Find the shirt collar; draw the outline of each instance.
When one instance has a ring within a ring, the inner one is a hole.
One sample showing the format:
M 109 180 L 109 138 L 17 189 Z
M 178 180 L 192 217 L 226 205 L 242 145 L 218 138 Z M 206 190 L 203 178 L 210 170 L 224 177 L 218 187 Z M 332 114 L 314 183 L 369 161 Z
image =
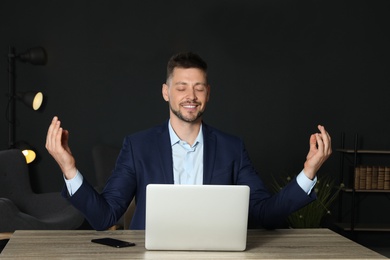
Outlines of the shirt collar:
M 171 125 L 170 121 L 169 119 L 168 125 L 170 137 L 171 143 L 171 147 L 180 141 L 180 139 L 175 132 Z M 199 132 L 197 137 L 194 143 L 194 145 L 198 143 L 203 143 L 203 139 L 202 124 L 201 124 Z

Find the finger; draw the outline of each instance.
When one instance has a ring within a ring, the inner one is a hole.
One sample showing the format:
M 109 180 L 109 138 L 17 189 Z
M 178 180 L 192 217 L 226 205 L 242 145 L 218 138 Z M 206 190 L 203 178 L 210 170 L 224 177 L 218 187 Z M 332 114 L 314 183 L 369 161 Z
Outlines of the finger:
M 327 155 L 331 154 L 331 138 L 329 134 L 326 130 L 324 126 L 319 125 L 318 127 L 321 132 L 321 136 L 324 144 L 324 151 Z
M 61 126 L 61 122 L 60 122 L 57 117 L 54 121 L 53 119 L 53 126 L 49 140 L 50 144 L 50 148 L 52 151 L 52 152 L 56 153 L 60 151 L 62 147 L 61 142 L 61 138 L 63 130 Z
M 315 153 L 316 155 L 317 149 L 317 143 L 316 139 L 315 134 L 313 134 L 310 136 L 309 143 L 309 151 L 306 157 L 306 159 L 307 159 L 311 158 Z
M 57 118 L 56 116 L 54 117 L 53 118 L 48 129 L 47 138 L 47 139 L 51 136 L 53 129 L 55 125 L 56 120 L 57 122 Z
M 61 143 L 63 147 L 67 147 L 68 145 L 69 132 L 67 130 L 63 129 L 61 139 Z
M 317 149 L 317 143 L 316 134 L 312 134 L 310 137 L 309 141 L 310 149 L 310 150 L 314 150 Z
M 322 137 L 329 141 L 330 141 L 330 136 L 328 132 L 326 130 L 324 126 L 320 125 L 318 125 L 318 129 L 320 130 Z
M 54 130 L 55 130 L 58 119 L 58 117 L 56 116 L 54 117 L 53 118 L 51 124 L 50 124 L 46 138 L 46 148 L 50 148 L 52 145 L 52 139 Z
M 324 151 L 325 146 L 324 143 L 323 139 L 321 135 L 322 134 L 316 133 L 315 135 L 317 143 L 317 149 L 323 153 Z
M 63 130 L 61 126 L 60 128 L 60 122 L 57 122 L 58 126 L 56 129 L 56 131 L 53 136 L 54 146 L 57 151 L 62 147 L 62 138 Z

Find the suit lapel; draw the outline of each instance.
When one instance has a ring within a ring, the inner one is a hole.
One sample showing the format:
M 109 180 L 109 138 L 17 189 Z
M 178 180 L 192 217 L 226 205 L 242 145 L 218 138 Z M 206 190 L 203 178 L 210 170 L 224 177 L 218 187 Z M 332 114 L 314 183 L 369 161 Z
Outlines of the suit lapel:
M 173 172 L 172 151 L 168 127 L 168 120 L 160 129 L 162 130 L 157 133 L 157 139 L 159 154 L 159 158 L 164 179 L 164 183 L 168 184 L 172 184 L 174 183 L 173 176 Z
M 157 134 L 157 138 L 159 153 L 159 158 L 165 183 L 170 184 L 174 184 L 173 176 L 173 172 L 172 151 L 169 134 L 168 125 L 167 121 L 160 129 L 160 130 Z M 214 135 L 207 125 L 203 123 L 202 127 L 204 140 L 203 169 L 203 184 L 210 184 L 211 182 L 214 167 L 216 148 L 216 139 Z
M 203 174 L 203 184 L 210 184 L 211 182 L 214 167 L 216 148 L 216 139 L 214 135 L 207 125 L 203 123 L 202 127 L 203 131 L 204 143 L 203 165 L 204 163 Z

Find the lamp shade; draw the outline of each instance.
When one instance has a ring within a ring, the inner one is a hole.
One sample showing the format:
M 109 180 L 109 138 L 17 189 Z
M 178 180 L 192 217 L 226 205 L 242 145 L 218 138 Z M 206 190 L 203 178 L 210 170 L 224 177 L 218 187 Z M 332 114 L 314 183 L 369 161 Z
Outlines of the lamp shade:
M 34 161 L 36 157 L 36 154 L 32 147 L 27 143 L 23 141 L 18 141 L 20 142 L 15 143 L 15 148 L 21 150 L 21 151 L 25 157 L 26 161 L 27 165 L 28 164 Z
M 34 65 L 45 65 L 47 61 L 47 57 L 45 49 L 41 47 L 34 47 L 29 49 L 23 53 L 19 54 L 17 57 L 20 61 L 24 62 L 28 62 Z
M 34 110 L 38 110 L 41 106 L 43 102 L 43 96 L 42 92 L 26 92 L 22 93 L 17 93 L 16 95 L 19 100 L 23 101 L 23 103 Z

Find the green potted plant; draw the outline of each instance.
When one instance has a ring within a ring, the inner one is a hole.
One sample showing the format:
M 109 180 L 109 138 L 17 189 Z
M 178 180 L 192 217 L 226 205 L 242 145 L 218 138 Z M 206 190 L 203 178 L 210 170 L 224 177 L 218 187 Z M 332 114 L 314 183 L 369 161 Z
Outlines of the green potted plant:
M 288 218 L 288 223 L 291 228 L 317 228 L 321 227 L 321 223 L 324 217 L 332 214 L 330 209 L 332 204 L 337 197 L 340 191 L 344 185 L 343 184 L 339 185 L 340 186 L 335 185 L 335 181 L 328 175 L 323 176 L 317 176 L 317 182 L 314 189 L 317 195 L 317 199 L 311 203 L 297 211 L 291 214 Z M 283 188 L 292 178 L 288 176 L 278 181 L 274 177 L 274 183 L 273 187 L 276 192 Z

